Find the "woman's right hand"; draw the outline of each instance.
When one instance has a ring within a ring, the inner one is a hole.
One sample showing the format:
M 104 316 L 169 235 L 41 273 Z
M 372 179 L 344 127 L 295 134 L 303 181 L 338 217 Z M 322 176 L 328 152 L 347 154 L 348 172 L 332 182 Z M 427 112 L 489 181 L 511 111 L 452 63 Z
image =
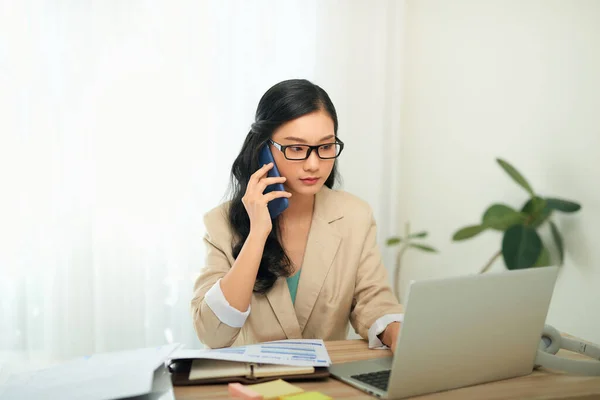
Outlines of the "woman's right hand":
M 268 171 L 273 168 L 273 163 L 269 163 L 264 165 L 251 176 L 245 194 L 242 198 L 243 203 L 250 220 L 250 233 L 258 235 L 264 239 L 268 236 L 272 229 L 272 221 L 267 206 L 269 202 L 277 198 L 286 197 L 291 197 L 291 193 L 284 191 L 273 191 L 263 195 L 263 193 L 267 186 L 276 183 L 285 183 L 286 177 L 266 177 Z

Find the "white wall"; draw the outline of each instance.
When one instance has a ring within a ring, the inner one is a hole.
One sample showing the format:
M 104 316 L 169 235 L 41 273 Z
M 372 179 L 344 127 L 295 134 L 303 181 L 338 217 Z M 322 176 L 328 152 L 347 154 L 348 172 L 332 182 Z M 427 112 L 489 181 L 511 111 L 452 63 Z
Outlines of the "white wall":
M 489 232 L 465 242 L 451 242 L 451 236 L 459 227 L 479 221 L 485 208 L 496 201 L 520 207 L 527 194 L 512 182 L 494 161 L 496 157 L 505 158 L 519 169 L 539 193 L 575 200 L 583 204 L 579 214 L 556 217 L 566 243 L 566 259 L 557 283 L 547 322 L 564 331 L 600 343 L 600 189 L 600 161 L 594 159 L 600 154 L 600 21 L 600 1 L 544 1 L 408 0 L 406 7 L 406 29 L 403 113 L 400 159 L 399 229 L 408 218 L 416 229 L 427 229 L 432 233 L 430 242 L 442 250 L 439 255 L 407 253 L 401 278 L 403 288 L 412 279 L 477 272 L 500 246 L 501 234 Z M 501 259 L 494 268 L 504 267 Z

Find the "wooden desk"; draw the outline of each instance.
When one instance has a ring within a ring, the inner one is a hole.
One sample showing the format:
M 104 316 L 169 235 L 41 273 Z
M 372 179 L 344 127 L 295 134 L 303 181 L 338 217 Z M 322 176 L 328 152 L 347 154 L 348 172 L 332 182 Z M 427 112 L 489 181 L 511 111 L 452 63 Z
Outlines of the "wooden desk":
M 600 399 L 600 377 L 573 376 L 551 371 L 536 370 L 531 374 L 526 376 L 421 396 L 417 396 L 418 400 L 477 399 L 583 399 L 589 400 Z M 366 341 L 360 340 L 339 341 L 325 342 L 333 363 L 337 363 L 389 356 L 391 352 L 387 350 L 374 350 L 368 349 Z M 371 399 L 375 398 L 333 378 L 324 381 L 306 382 L 291 382 L 307 391 L 319 391 L 335 399 Z M 221 399 L 229 399 L 227 385 L 207 385 L 198 386 L 175 387 L 175 396 L 177 400 Z M 559 354 L 563 356 L 577 358 L 586 358 L 577 354 L 561 350 Z

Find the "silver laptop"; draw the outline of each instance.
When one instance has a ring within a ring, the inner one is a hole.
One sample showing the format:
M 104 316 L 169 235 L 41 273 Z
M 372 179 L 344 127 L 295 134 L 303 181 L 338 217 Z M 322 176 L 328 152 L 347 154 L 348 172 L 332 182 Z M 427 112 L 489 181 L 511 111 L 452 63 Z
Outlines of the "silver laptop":
M 381 398 L 396 399 L 436 392 L 530 374 L 532 371 L 559 268 L 554 266 L 512 271 L 417 281 L 411 284 L 406 304 L 404 320 L 393 357 L 330 365 L 331 374 L 342 381 Z

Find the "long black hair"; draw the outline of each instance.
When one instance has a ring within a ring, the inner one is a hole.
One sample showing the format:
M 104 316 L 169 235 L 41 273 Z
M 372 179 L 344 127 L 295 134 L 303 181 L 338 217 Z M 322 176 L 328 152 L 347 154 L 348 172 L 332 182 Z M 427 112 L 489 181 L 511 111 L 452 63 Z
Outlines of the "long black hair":
M 278 127 L 287 122 L 307 114 L 321 110 L 327 112 L 334 122 L 334 133 L 337 137 L 338 123 L 336 111 L 327 93 L 320 87 L 304 79 L 293 79 L 280 82 L 269 89 L 261 98 L 258 105 L 254 122 L 231 169 L 231 200 L 228 218 L 235 237 L 232 247 L 233 257 L 237 258 L 250 232 L 250 221 L 242 200 L 251 176 L 259 167 L 259 153 L 262 146 L 266 144 Z M 266 241 L 253 291 L 259 293 L 266 293 L 280 276 L 291 276 L 291 263 L 280 241 L 280 229 L 277 217 L 273 222 L 273 227 Z M 331 173 L 325 182 L 326 187 L 332 188 L 337 178 L 337 160 Z

